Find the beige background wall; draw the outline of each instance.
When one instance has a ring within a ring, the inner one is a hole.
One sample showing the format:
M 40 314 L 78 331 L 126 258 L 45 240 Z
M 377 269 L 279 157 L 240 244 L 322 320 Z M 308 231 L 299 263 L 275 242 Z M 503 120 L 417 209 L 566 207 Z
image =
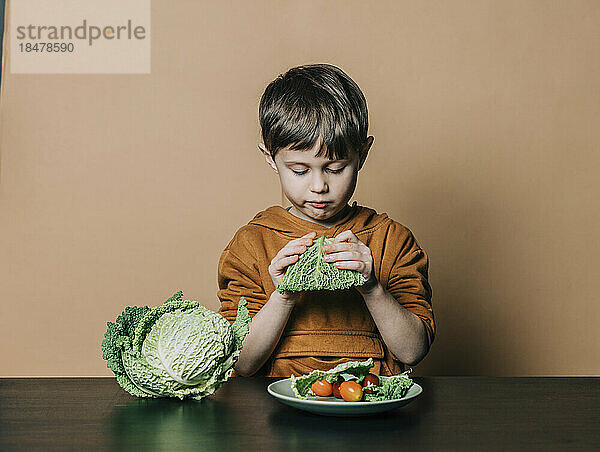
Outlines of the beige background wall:
M 5 61 L 1 98 L 0 205 L 0 376 L 110 375 L 99 352 L 106 321 L 113 321 L 125 305 L 157 305 L 177 290 L 216 310 L 216 266 L 219 255 L 236 230 L 262 209 L 282 201 L 278 181 L 258 153 L 257 102 L 267 83 L 290 66 L 325 61 L 340 66 L 361 86 L 368 100 L 374 144 L 354 198 L 410 227 L 429 255 L 438 335 L 429 356 L 415 368 L 418 375 L 599 375 L 600 345 L 596 328 L 600 310 L 599 246 L 600 84 L 600 3 L 596 1 L 366 2 L 362 1 L 244 2 L 152 1 L 152 74 L 144 75 L 10 75 Z

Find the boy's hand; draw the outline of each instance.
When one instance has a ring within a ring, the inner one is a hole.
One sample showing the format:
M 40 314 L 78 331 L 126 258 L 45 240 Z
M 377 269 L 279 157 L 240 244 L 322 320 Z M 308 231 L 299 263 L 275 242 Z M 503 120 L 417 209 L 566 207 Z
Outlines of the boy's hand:
M 378 283 L 373 271 L 374 264 L 370 248 L 360 241 L 351 230 L 346 230 L 335 237 L 331 244 L 323 246 L 323 250 L 325 253 L 324 261 L 334 263 L 337 268 L 354 270 L 360 272 L 367 281 L 361 286 L 357 286 L 357 290 L 364 295 L 374 288 Z
M 295 262 L 299 259 L 299 255 L 303 254 L 307 249 L 307 248 L 313 244 L 313 240 L 316 236 L 316 232 L 312 232 L 297 239 L 292 240 L 283 247 L 272 260 L 268 268 L 269 273 L 276 288 L 282 282 L 287 267 Z M 285 291 L 284 298 L 292 298 L 297 295 L 297 293 Z

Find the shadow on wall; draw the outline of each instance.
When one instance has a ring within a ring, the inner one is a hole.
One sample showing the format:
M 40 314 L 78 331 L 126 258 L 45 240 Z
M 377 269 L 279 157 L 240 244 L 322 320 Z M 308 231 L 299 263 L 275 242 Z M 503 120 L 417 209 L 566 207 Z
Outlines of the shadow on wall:
M 418 218 L 418 226 L 410 227 L 430 258 L 429 275 L 433 290 L 433 305 L 437 326 L 436 337 L 428 356 L 414 368 L 414 375 L 496 375 L 510 373 L 507 368 L 513 360 L 513 354 L 517 352 L 509 339 L 510 329 L 505 326 L 511 320 L 510 305 L 518 300 L 506 301 L 505 275 L 500 267 L 509 252 L 507 245 L 506 215 L 510 215 L 504 202 L 497 209 L 498 204 L 491 203 L 483 191 L 474 189 L 463 171 L 461 181 L 452 174 L 430 174 L 412 188 L 413 193 L 402 197 L 402 204 L 396 208 L 409 220 Z

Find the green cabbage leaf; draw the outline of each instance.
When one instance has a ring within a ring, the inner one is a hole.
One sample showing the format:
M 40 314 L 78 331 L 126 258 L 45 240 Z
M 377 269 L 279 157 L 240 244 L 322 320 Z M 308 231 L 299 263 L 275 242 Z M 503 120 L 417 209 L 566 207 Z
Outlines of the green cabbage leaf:
M 342 374 L 353 375 L 358 383 L 362 383 L 365 377 L 373 366 L 373 359 L 369 358 L 368 360 L 360 362 L 354 361 L 343 363 L 328 371 L 315 370 L 306 375 L 296 377 L 292 375 L 290 379 L 292 391 L 297 398 L 306 399 L 310 396 L 314 395 L 310 389 L 311 385 L 318 380 L 326 380 L 333 384 Z M 400 399 L 405 395 L 413 384 L 413 381 L 406 375 L 412 371 L 410 369 L 400 374 L 387 377 L 380 377 L 380 386 L 369 386 L 373 393 L 364 392 L 363 401 L 369 401 L 367 402 Z
M 374 365 L 373 358 L 367 360 L 362 362 L 354 361 L 343 363 L 327 371 L 315 370 L 306 375 L 295 377 L 293 374 L 290 378 L 292 391 L 297 398 L 307 399 L 307 394 L 311 396 L 310 387 L 315 381 L 324 379 L 333 384 L 341 374 L 349 374 L 357 377 L 357 382 L 361 383 Z
M 381 380 L 381 384 L 378 386 L 370 386 L 372 393 L 364 393 L 363 400 L 366 401 L 374 401 L 393 400 L 403 398 L 413 384 L 413 381 L 406 374 L 408 371 L 401 374 L 391 376 Z
M 366 281 L 363 275 L 359 272 L 353 270 L 337 268 L 334 263 L 325 261 L 323 247 L 324 245 L 333 243 L 333 240 L 323 236 L 318 239 L 299 257 L 298 261 L 288 267 L 282 281 L 277 287 L 277 291 L 281 293 L 285 291 L 333 290 L 347 289 L 353 286 L 358 286 L 363 285 Z

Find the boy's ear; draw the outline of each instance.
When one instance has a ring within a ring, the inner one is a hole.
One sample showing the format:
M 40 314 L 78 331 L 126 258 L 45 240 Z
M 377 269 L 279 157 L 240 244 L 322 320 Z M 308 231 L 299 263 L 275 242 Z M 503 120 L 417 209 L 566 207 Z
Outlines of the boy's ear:
M 362 151 L 360 155 L 360 158 L 358 170 L 360 170 L 363 166 L 366 159 L 369 151 L 372 145 L 374 140 L 374 136 L 369 136 Z
M 278 174 L 278 170 L 276 165 L 270 153 L 266 148 L 266 147 L 263 143 L 259 143 L 258 146 L 260 151 L 264 154 L 267 164 L 272 167 L 273 170 Z

